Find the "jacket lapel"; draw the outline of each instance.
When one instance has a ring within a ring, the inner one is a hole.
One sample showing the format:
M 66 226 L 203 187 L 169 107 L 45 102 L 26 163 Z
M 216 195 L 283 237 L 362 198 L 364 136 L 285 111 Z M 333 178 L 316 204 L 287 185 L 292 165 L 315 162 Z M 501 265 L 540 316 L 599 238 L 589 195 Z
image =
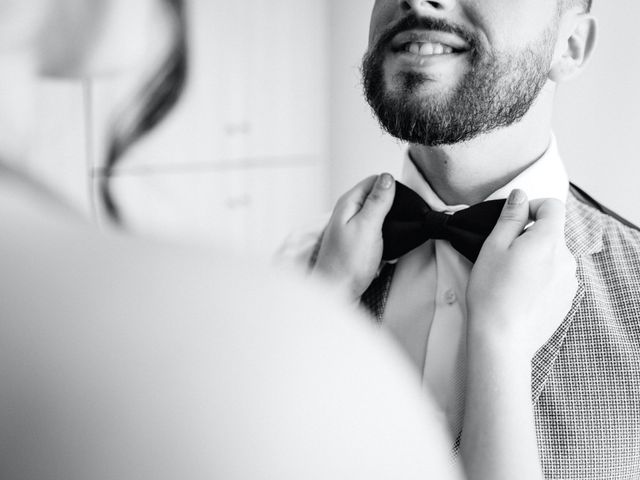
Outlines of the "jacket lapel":
M 532 402 L 536 403 L 545 386 L 548 377 L 555 363 L 568 332 L 580 309 L 585 293 L 585 266 L 591 256 L 601 251 L 603 247 L 603 232 L 600 214 L 585 202 L 578 191 L 573 186 L 566 205 L 567 209 L 565 236 L 568 248 L 575 257 L 577 266 L 576 274 L 578 282 L 578 289 L 569 312 L 560 326 L 544 346 L 537 352 L 532 361 Z

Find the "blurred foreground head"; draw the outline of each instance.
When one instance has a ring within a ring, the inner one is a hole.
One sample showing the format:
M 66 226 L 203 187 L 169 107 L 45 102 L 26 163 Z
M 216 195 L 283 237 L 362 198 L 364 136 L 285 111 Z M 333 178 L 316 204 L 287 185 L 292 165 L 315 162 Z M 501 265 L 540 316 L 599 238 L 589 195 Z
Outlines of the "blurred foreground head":
M 111 140 L 108 151 L 104 153 L 101 188 L 106 211 L 113 220 L 118 221 L 120 217 L 117 206 L 109 191 L 109 179 L 116 165 L 132 145 L 161 122 L 179 99 L 185 85 L 187 72 L 187 37 L 185 21 L 185 6 L 181 0 L 0 0 L 0 54 L 17 52 L 28 60 L 40 75 L 61 78 L 89 78 L 133 72 L 144 78 L 137 82 L 136 90 L 114 119 L 110 134 Z
M 453 444 L 427 396 L 422 395 L 418 379 L 391 339 L 364 318 L 348 315 L 325 296 L 311 294 L 298 279 L 289 279 L 220 255 L 217 259 L 146 245 L 144 250 L 118 236 L 117 244 L 106 245 L 104 236 L 50 236 L 45 243 L 33 235 L 13 246 L 7 236 L 0 236 L 0 259 L 2 263 L 0 315 L 0 475 L 3 480 L 182 480 L 417 479 L 460 480 L 449 450 Z
M 34 62 L 40 73 L 62 77 L 84 77 L 120 71 L 135 66 L 144 61 L 157 45 L 169 43 L 171 34 L 171 7 L 175 2 L 167 0 L 0 0 L 0 50 L 17 49 L 30 51 Z

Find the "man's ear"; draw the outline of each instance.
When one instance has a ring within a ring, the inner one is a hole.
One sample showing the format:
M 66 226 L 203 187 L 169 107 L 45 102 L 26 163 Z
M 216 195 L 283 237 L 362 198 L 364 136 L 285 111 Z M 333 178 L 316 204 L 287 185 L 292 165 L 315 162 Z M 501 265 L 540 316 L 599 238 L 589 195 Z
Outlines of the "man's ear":
M 556 55 L 554 58 L 549 75 L 549 79 L 554 82 L 559 83 L 566 81 L 574 77 L 580 73 L 588 62 L 592 55 L 596 44 L 597 23 L 595 18 L 591 14 L 583 13 L 569 14 L 565 19 L 561 20 Z

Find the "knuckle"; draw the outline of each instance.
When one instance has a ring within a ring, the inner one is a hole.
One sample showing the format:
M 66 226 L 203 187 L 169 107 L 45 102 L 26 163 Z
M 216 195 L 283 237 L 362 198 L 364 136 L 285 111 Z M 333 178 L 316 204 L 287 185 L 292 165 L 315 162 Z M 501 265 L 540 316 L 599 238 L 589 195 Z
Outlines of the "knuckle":
M 512 212 L 507 214 L 505 213 L 501 218 L 501 220 L 506 223 L 510 223 L 521 224 L 523 223 L 522 217 L 515 212 Z
M 363 180 L 366 183 L 370 183 L 375 181 L 378 177 L 377 175 L 371 175 L 367 177 Z
M 520 223 L 524 221 L 524 216 L 523 211 L 517 208 L 509 207 L 504 209 L 501 215 L 500 219 L 504 221 L 511 222 L 516 222 Z
M 370 194 L 368 198 L 371 202 L 376 203 L 380 203 L 382 200 L 382 196 L 380 190 L 376 188 L 374 188 L 374 189 Z
M 501 244 L 497 236 L 495 235 L 490 235 L 486 240 L 483 246 L 483 249 L 494 251 L 499 249 Z

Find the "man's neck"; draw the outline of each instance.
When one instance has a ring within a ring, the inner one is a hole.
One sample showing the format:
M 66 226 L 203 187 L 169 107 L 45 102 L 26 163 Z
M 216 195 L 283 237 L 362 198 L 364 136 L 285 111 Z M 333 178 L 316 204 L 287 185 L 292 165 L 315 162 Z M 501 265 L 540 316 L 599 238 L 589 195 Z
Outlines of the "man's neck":
M 542 109 L 540 104 L 533 107 L 527 116 L 520 122 L 508 127 L 478 137 L 466 143 L 445 146 L 431 147 L 414 144 L 410 146 L 410 154 L 413 162 L 442 201 L 449 205 L 465 204 L 470 205 L 483 201 L 494 192 L 507 184 L 539 159 L 548 149 L 551 139 L 551 109 Z

